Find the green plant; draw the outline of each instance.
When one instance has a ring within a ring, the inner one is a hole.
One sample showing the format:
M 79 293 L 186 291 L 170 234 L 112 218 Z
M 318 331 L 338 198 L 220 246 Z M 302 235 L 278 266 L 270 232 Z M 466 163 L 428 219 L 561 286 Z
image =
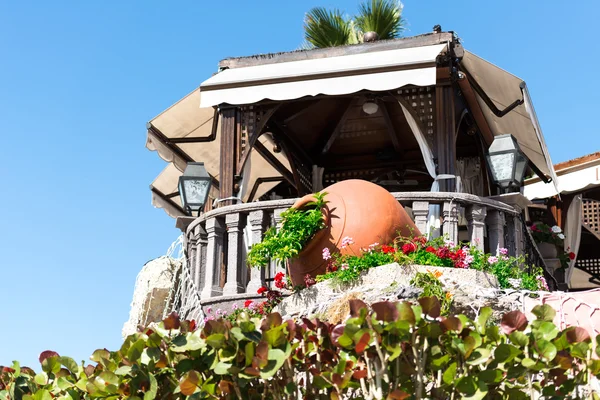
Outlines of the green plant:
M 97 365 L 84 365 L 50 351 L 40 354 L 41 371 L 37 373 L 15 362 L 11 367 L 0 367 L 0 400 L 100 399 L 314 399 L 321 398 L 342 399 L 526 399 L 542 397 L 548 399 L 600 398 L 589 385 L 592 377 L 600 377 L 600 350 L 598 337 L 593 340 L 584 328 L 572 327 L 561 331 L 552 323 L 556 313 L 548 305 L 536 306 L 532 311 L 536 319 L 530 322 L 521 311 L 506 312 L 498 326 L 490 323 L 491 309 L 484 307 L 474 321 L 462 315 L 441 317 L 441 307 L 437 297 L 420 298 L 418 303 L 380 302 L 368 306 L 360 300 L 350 300 L 350 317 L 344 324 L 334 325 L 320 320 L 284 321 L 277 312 L 258 319 L 241 312 L 234 321 L 212 320 L 199 329 L 193 321 L 181 321 L 174 313 L 161 322 L 128 337 L 118 351 L 96 350 L 90 357 Z
M 357 15 L 353 17 L 346 17 L 343 12 L 337 9 L 329 10 L 322 7 L 316 7 L 310 10 L 306 15 L 304 22 L 305 39 L 309 46 L 321 48 L 353 44 L 362 42 L 364 33 L 373 31 L 378 34 L 379 39 L 391 39 L 399 37 L 404 27 L 404 21 L 401 16 L 403 7 L 401 2 L 396 0 L 364 0 L 359 6 Z
M 253 245 L 247 256 L 248 264 L 252 266 L 266 266 L 271 258 L 272 259 L 283 264 L 287 260 L 296 256 L 317 232 L 325 227 L 322 210 L 326 203 L 325 199 L 326 193 L 322 192 L 314 194 L 315 201 L 309 203 L 302 209 L 290 208 L 281 214 L 282 224 L 279 230 L 272 228 L 267 231 L 262 242 Z
M 564 241 L 564 235 L 561 229 L 557 225 L 550 227 L 549 225 L 542 223 L 535 223 L 530 226 L 530 230 L 533 238 L 537 243 L 549 243 L 553 244 L 562 248 Z
M 419 297 L 429 297 L 433 296 L 437 298 L 440 303 L 441 309 L 441 315 L 446 315 L 449 313 L 452 302 L 453 295 L 449 292 L 444 290 L 444 286 L 438 278 L 444 274 L 440 271 L 430 271 L 426 272 L 417 272 L 415 276 L 410 283 L 413 286 L 424 289 L 422 293 Z

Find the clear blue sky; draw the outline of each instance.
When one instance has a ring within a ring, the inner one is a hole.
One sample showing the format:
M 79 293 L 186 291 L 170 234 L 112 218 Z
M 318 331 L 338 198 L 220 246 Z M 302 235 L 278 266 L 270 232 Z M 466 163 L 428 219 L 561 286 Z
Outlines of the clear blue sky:
M 350 13 L 356 8 L 357 0 L 285 1 L 67 1 L 0 1 L 0 299 L 0 364 L 9 364 L 14 358 L 38 369 L 37 355 L 48 348 L 81 360 L 98 347 L 119 348 L 122 324 L 127 320 L 135 277 L 144 263 L 164 253 L 178 234 L 173 221 L 162 211 L 151 207 L 148 186 L 165 165 L 156 154 L 145 150 L 145 122 L 201 84 L 215 69 L 220 58 L 296 49 L 302 41 L 302 21 L 305 11 L 316 5 L 340 7 Z M 459 33 L 466 48 L 527 80 L 554 162 L 558 162 L 600 150 L 598 116 L 600 87 L 597 30 L 600 7 L 598 1 L 458 1 L 406 0 L 404 16 L 408 22 L 407 36 L 429 32 L 435 23 Z

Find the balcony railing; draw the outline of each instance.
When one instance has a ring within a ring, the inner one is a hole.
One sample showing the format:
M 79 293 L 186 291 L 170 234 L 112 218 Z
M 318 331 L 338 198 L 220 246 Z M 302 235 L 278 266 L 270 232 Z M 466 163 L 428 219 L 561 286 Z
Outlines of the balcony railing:
M 187 267 L 202 300 L 213 299 L 220 296 L 255 295 L 258 288 L 269 283 L 281 267 L 273 265 L 261 269 L 248 267 L 246 263 L 246 254 L 252 244 L 260 242 L 266 229 L 279 226 L 281 219 L 280 214 L 294 203 L 295 199 L 256 202 L 227 206 L 206 213 L 191 222 L 186 230 Z M 424 233 L 428 231 L 428 221 L 430 214 L 430 206 L 438 206 L 440 218 L 439 234 L 448 236 L 452 242 L 468 241 L 478 248 L 495 254 L 499 248 L 507 247 L 511 255 L 523 254 L 526 241 L 525 232 L 520 212 L 511 206 L 501 202 L 468 194 L 437 192 L 402 192 L 393 194 L 398 201 L 412 213 L 416 226 Z

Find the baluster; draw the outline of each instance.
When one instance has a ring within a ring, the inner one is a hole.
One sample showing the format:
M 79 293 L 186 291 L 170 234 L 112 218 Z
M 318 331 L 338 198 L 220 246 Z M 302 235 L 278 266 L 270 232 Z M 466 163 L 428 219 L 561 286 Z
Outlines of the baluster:
M 278 208 L 274 210 L 273 216 L 274 224 L 278 232 L 281 227 L 282 222 L 281 213 L 287 210 L 289 208 Z M 279 272 L 286 273 L 285 268 L 280 265 L 275 261 L 271 261 L 270 266 L 270 278 L 272 278 Z
M 226 223 L 228 234 L 227 274 L 226 281 L 223 290 L 223 295 L 232 295 L 244 292 L 244 287 L 242 281 L 242 270 L 244 269 L 242 265 L 242 255 L 241 248 L 243 239 L 242 236 L 242 230 L 246 216 L 239 213 L 234 213 L 226 215 Z
M 199 272 L 196 267 L 198 255 L 197 240 L 197 226 L 192 231 L 188 233 L 187 258 L 185 268 L 187 269 L 188 279 L 184 279 L 185 285 L 183 288 L 183 298 L 185 298 L 191 293 L 189 280 L 192 280 L 195 284 L 195 275 Z
M 412 204 L 412 209 L 415 220 L 415 224 L 421 233 L 421 234 L 426 235 L 428 234 L 427 229 L 427 222 L 429 211 L 429 202 L 425 201 L 414 201 Z
M 251 245 L 256 244 L 261 242 L 265 230 L 267 218 L 265 213 L 263 210 L 251 211 L 248 218 L 248 222 L 250 223 L 252 235 L 251 240 Z M 261 287 L 265 285 L 265 267 L 259 267 L 251 266 L 251 278 L 249 283 L 248 283 L 246 292 L 253 294 Z
M 485 206 L 479 205 L 469 205 L 466 210 L 466 214 L 468 230 L 468 234 L 471 245 L 475 247 L 479 250 L 484 251 L 485 218 L 487 214 L 487 210 Z
M 448 236 L 450 241 L 454 243 L 458 243 L 458 207 L 456 203 L 450 202 L 444 202 L 443 209 L 443 234 Z
M 207 240 L 207 234 L 204 228 L 199 223 L 194 230 L 195 230 L 196 249 L 195 256 L 194 273 L 193 278 L 196 289 L 199 292 L 204 285 L 206 270 L 206 262 Z
M 504 238 L 504 232 L 505 218 L 504 213 L 497 210 L 489 210 L 486 220 L 486 224 L 488 228 L 488 232 L 489 248 L 490 253 L 496 255 L 499 253 L 499 249 L 505 247 Z
M 221 256 L 223 245 L 224 226 L 221 220 L 216 218 L 211 218 L 206 221 L 207 243 L 206 257 L 205 280 L 203 288 L 200 295 L 201 299 L 207 299 L 213 297 L 222 295 L 223 292 L 219 284 L 221 261 Z

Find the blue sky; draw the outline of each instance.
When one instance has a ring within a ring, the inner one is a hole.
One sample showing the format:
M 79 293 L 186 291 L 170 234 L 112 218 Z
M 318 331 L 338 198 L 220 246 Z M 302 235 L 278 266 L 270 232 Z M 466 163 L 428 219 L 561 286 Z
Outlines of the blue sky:
M 159 157 L 145 149 L 145 123 L 199 85 L 216 70 L 217 62 L 225 57 L 296 49 L 302 41 L 302 15 L 314 5 L 333 6 L 353 13 L 358 1 L 241 1 L 217 2 L 197 1 L 59 1 L 0 1 L 0 112 L 1 119 L 0 170 L 0 310 L 0 365 L 16 359 L 37 369 L 37 355 L 46 348 L 85 361 L 96 347 L 119 348 L 121 326 L 127 319 L 135 278 L 143 263 L 164 253 L 178 234 L 172 219 L 150 205 L 149 184 L 165 165 Z M 527 81 L 554 161 L 558 162 L 600 150 L 598 123 L 600 80 L 595 69 L 599 62 L 596 27 L 600 6 L 596 1 L 561 2 L 557 1 L 459 1 L 405 0 L 405 17 L 408 23 L 407 36 L 429 32 L 435 24 L 457 32 L 468 49 Z

